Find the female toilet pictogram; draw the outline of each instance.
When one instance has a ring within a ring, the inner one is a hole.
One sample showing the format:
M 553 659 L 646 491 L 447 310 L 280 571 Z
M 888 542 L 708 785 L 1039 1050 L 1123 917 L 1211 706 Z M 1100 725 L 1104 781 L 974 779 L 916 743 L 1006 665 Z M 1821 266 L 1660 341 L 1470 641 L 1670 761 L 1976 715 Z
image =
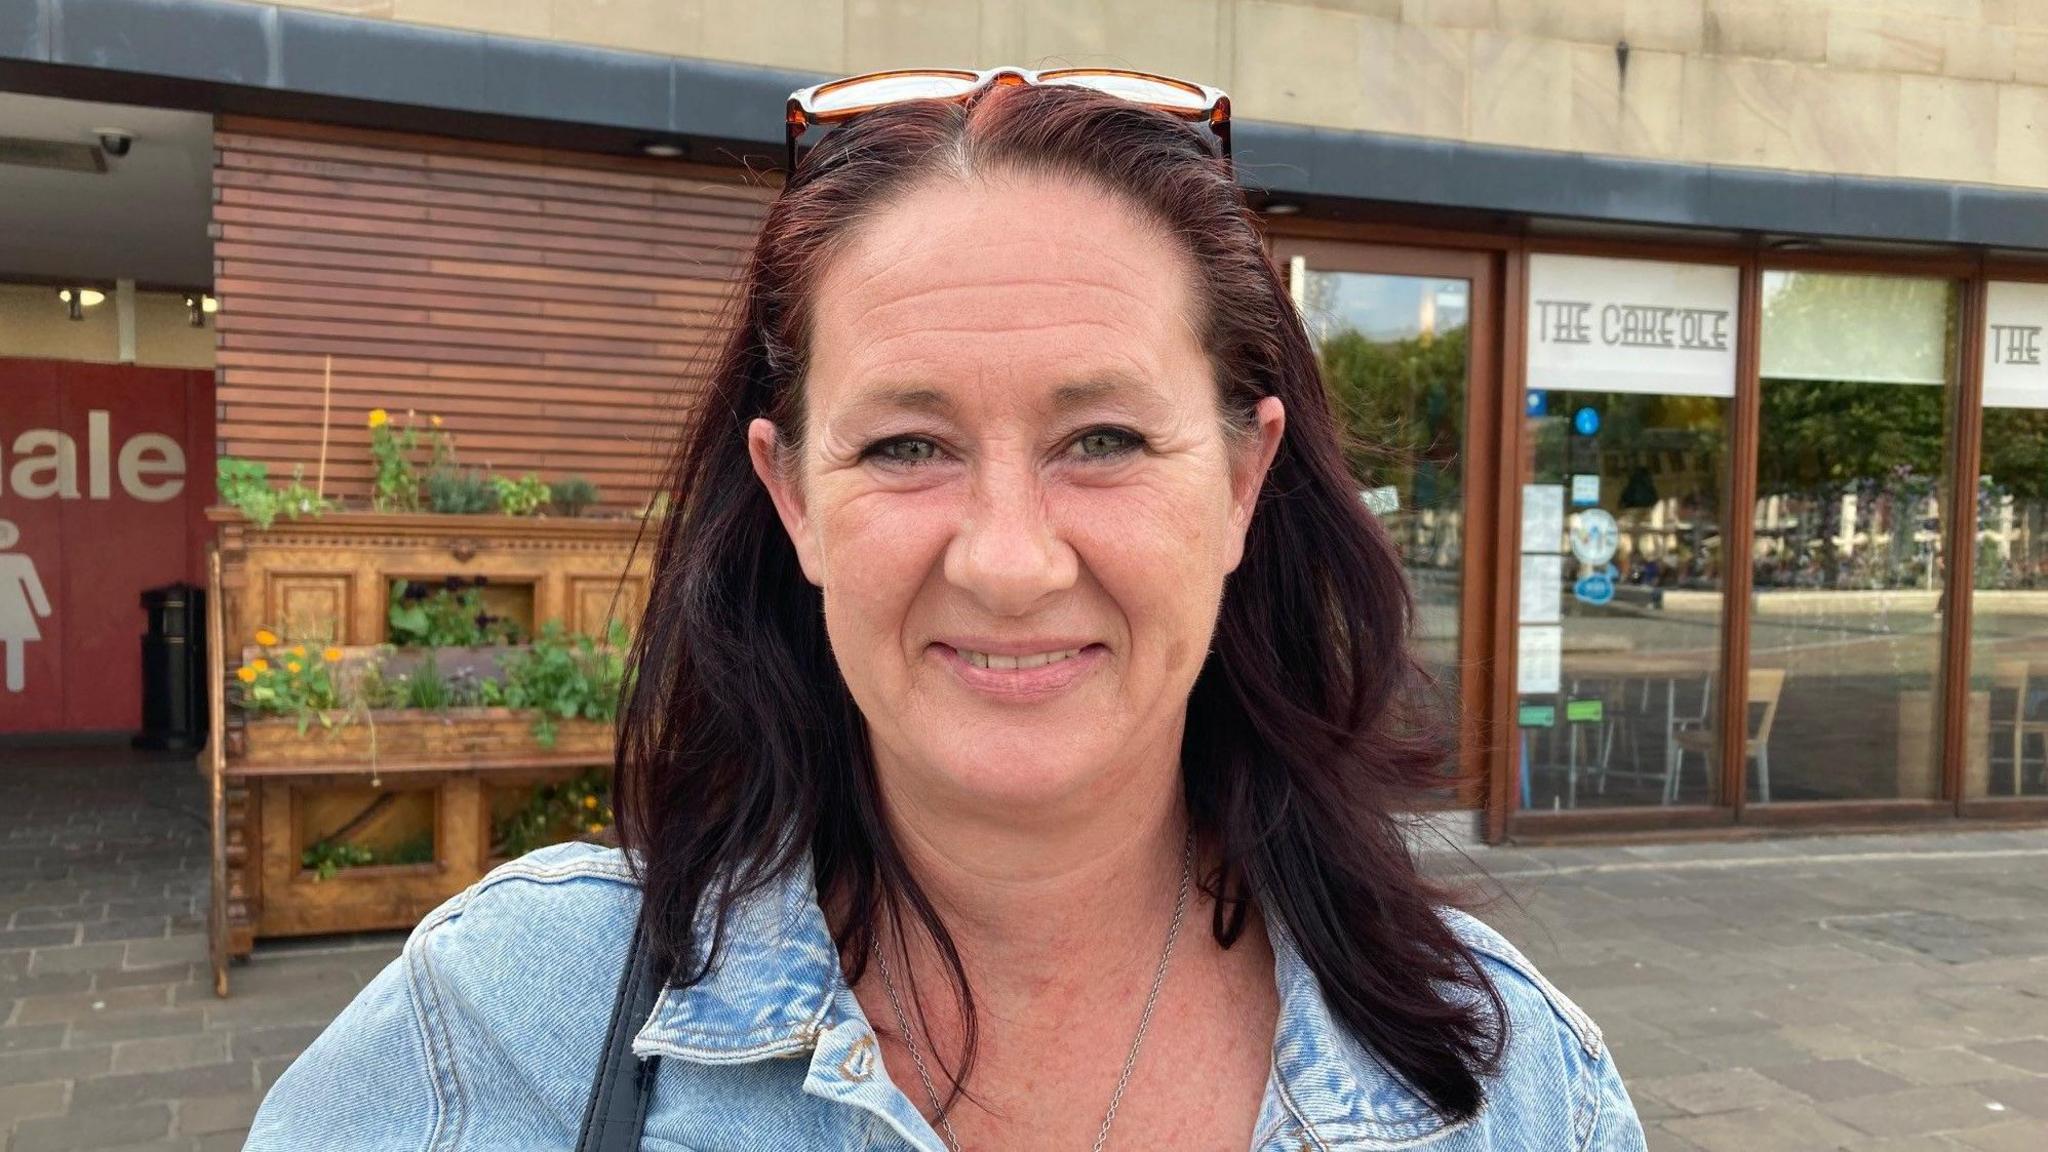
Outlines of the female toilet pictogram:
M 38 576 L 32 556 L 11 551 L 20 540 L 19 528 L 10 521 L 0 519 L 0 647 L 5 647 L 5 685 L 10 693 L 24 691 L 26 650 L 28 643 L 41 638 L 37 618 L 51 616 L 52 609 Z

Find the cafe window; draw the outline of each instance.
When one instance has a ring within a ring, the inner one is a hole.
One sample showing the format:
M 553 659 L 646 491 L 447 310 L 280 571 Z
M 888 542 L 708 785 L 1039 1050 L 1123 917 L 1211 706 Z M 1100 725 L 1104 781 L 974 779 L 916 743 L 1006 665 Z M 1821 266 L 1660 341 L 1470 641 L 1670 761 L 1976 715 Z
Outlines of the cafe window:
M 1970 635 L 1970 689 L 1967 706 L 1964 794 L 1972 799 L 2048 795 L 2048 338 L 2048 285 L 1994 282 L 1987 286 L 1982 401 L 1983 432 L 1977 489 L 1977 525 Z
M 1529 260 L 1528 374 L 1523 417 L 1529 471 L 1523 476 L 1517 640 L 1517 748 L 1522 808 L 1541 811 L 1601 807 L 1717 804 L 1720 800 L 1714 700 L 1721 648 L 1724 510 L 1735 372 L 1738 271 L 1733 267 L 1535 254 Z
M 1745 762 L 1750 801 L 1934 799 L 1941 795 L 1940 732 L 1945 523 L 1950 513 L 1951 388 L 1955 387 L 1957 292 L 1947 280 L 1769 270 L 1762 277 L 1760 413 L 1755 505 Z

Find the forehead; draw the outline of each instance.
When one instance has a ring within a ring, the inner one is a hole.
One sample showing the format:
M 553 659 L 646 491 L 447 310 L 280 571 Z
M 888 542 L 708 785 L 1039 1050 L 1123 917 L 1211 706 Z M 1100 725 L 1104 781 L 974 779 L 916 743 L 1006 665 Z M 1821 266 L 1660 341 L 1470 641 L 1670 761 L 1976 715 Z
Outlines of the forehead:
M 1040 394 L 1110 380 L 1209 386 L 1191 307 L 1193 283 L 1187 255 L 1161 225 L 1109 194 L 1082 182 L 1029 175 L 934 180 L 911 189 L 858 227 L 821 275 L 815 299 L 808 387 L 811 408 L 830 410 L 874 388 L 948 391 L 977 385 Z

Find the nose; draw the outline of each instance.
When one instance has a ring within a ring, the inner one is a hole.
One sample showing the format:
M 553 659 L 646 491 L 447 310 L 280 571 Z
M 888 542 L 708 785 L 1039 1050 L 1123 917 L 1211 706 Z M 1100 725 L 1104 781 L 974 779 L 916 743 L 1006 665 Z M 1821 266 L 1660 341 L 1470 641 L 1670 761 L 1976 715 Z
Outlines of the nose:
M 983 609 L 997 616 L 1014 617 L 1028 614 L 1049 596 L 1073 587 L 1078 575 L 1078 558 L 1071 546 L 1059 535 L 1048 512 L 1044 489 L 1033 468 L 1023 461 L 984 460 L 977 470 L 965 515 L 945 555 L 944 574 L 948 582 L 972 596 Z

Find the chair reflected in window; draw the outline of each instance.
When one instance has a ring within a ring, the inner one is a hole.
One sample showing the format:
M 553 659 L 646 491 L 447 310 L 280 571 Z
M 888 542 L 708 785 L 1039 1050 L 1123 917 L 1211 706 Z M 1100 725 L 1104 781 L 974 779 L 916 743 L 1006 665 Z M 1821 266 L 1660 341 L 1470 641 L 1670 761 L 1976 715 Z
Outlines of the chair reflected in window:
M 1996 782 L 2002 780 L 2010 796 L 2048 793 L 2048 663 L 2008 661 L 1994 665 L 1990 702 L 1990 731 L 1989 766 Z
M 1750 777 L 1755 781 L 1759 803 L 1770 803 L 1769 740 L 1788 671 L 1780 669 L 1751 669 L 1747 678 L 1747 698 L 1753 727 L 1745 740 L 1745 758 L 1756 766 Z M 1703 772 L 1712 775 L 1714 734 L 1710 727 L 1703 727 L 1676 731 L 1669 747 L 1669 769 L 1666 782 L 1665 803 L 1673 803 L 1682 786 L 1687 754 L 1698 754 Z

